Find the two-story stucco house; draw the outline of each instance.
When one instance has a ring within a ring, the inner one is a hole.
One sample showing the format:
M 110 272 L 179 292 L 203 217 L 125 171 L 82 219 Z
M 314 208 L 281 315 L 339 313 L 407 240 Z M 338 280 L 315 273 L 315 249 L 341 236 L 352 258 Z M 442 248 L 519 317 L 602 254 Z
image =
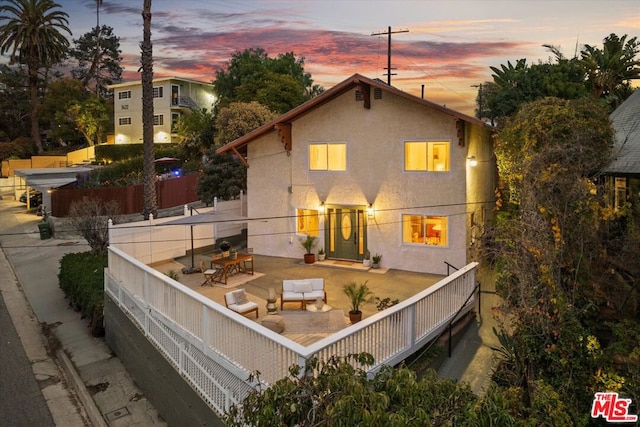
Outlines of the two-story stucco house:
M 316 236 L 328 259 L 360 261 L 368 252 L 382 255 L 382 267 L 444 275 L 448 271 L 445 262 L 459 268 L 471 260 L 471 247 L 493 215 L 496 171 L 489 128 L 479 120 L 406 93 L 379 81 L 356 74 L 315 98 L 217 150 L 218 154 L 231 153 L 247 166 L 247 196 L 249 217 L 262 219 L 248 224 L 248 245 L 258 254 L 302 258 L 303 253 L 298 240 L 308 234 Z
M 180 115 L 192 110 L 205 108 L 211 110 L 215 100 L 212 84 L 176 77 L 153 79 L 154 117 L 154 143 L 164 143 L 177 142 L 174 127 L 176 122 Z M 143 134 L 142 117 L 142 81 L 120 83 L 108 86 L 113 92 L 114 104 L 115 144 L 142 143 Z

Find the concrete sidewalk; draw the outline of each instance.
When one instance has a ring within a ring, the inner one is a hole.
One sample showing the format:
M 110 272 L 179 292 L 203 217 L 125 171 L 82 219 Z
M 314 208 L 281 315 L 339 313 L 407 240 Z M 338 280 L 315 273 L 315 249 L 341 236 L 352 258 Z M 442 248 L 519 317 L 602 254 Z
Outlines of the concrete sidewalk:
M 25 211 L 23 204 L 8 200 L 0 200 L 0 245 L 0 276 L 2 280 L 2 291 L 14 324 L 26 350 L 33 344 L 36 353 L 27 353 L 33 362 L 33 370 L 37 380 L 40 369 L 39 360 L 47 360 L 44 343 L 54 337 L 59 342 L 60 350 L 56 359 L 49 357 L 49 363 L 59 363 L 64 370 L 64 375 L 58 370 L 55 374 L 65 378 L 67 383 L 75 386 L 75 393 L 69 389 L 67 399 L 46 399 L 56 425 L 66 426 L 99 425 L 120 426 L 153 426 L 167 425 L 159 417 L 157 412 L 138 389 L 118 358 L 114 356 L 102 339 L 92 337 L 88 330 L 88 322 L 77 312 L 71 309 L 59 286 L 58 277 L 60 259 L 68 252 L 86 252 L 89 248 L 83 239 L 71 240 L 41 239 L 38 229 L 39 217 Z M 44 337 L 39 325 L 52 332 L 52 337 Z M 77 419 L 69 420 L 63 416 L 78 413 Z M 23 325 L 30 325 L 29 329 L 21 330 Z M 17 304 L 22 294 L 23 304 Z M 84 405 L 72 404 L 79 400 Z

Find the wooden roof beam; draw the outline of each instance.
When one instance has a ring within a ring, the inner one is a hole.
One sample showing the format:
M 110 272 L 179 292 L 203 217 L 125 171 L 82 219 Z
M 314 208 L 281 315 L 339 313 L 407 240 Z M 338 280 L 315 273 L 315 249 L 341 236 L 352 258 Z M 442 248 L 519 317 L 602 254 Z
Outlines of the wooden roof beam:
M 358 83 L 359 89 L 362 95 L 363 99 L 363 105 L 365 109 L 370 109 L 371 107 L 371 87 L 369 84 L 359 81 Z
M 279 123 L 274 125 L 274 128 L 278 133 L 280 137 L 286 151 L 290 153 L 292 146 L 291 123 Z
M 233 153 L 236 157 L 245 167 L 245 168 L 249 168 L 249 165 L 245 158 L 239 152 L 236 148 L 237 147 L 232 147 L 231 149 Z

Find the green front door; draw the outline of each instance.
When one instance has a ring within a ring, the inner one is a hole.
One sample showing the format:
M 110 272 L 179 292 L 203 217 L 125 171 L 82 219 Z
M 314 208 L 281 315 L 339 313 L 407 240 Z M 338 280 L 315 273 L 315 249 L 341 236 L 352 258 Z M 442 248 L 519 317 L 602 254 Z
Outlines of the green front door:
M 357 260 L 361 260 L 364 254 L 366 231 L 364 210 L 350 207 L 334 207 L 327 209 L 327 214 L 328 227 L 325 227 L 326 233 L 326 238 L 329 243 L 327 253 L 329 257 L 338 259 Z

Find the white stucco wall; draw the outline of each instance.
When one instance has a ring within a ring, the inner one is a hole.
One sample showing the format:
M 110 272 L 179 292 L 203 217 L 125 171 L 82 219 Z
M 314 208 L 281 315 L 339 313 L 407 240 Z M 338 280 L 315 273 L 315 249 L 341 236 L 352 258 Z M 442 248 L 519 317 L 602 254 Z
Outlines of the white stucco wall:
M 455 118 L 385 92 L 382 99 L 371 99 L 371 109 L 365 109 L 362 102 L 356 102 L 354 89 L 292 122 L 292 151 L 288 156 L 278 136 L 274 131 L 248 145 L 248 216 L 274 218 L 265 223 L 251 223 L 248 230 L 249 244 L 257 253 L 288 257 L 303 257 L 295 231 L 295 208 L 317 209 L 322 200 L 326 205 L 363 206 L 373 203 L 376 218 L 369 219 L 367 231 L 369 251 L 383 255 L 382 265 L 386 267 L 419 272 L 446 273 L 445 261 L 460 267 L 467 263 L 467 191 L 474 186 L 467 184 L 467 158 L 471 144 L 459 146 Z M 449 217 L 449 243 L 447 247 L 440 247 L 402 243 L 402 214 L 444 215 Z M 450 172 L 404 172 L 404 144 L 406 140 L 431 141 L 450 141 Z M 347 171 L 308 171 L 308 144 L 314 142 L 347 142 Z M 324 246 L 324 235 L 321 231 L 319 247 Z

